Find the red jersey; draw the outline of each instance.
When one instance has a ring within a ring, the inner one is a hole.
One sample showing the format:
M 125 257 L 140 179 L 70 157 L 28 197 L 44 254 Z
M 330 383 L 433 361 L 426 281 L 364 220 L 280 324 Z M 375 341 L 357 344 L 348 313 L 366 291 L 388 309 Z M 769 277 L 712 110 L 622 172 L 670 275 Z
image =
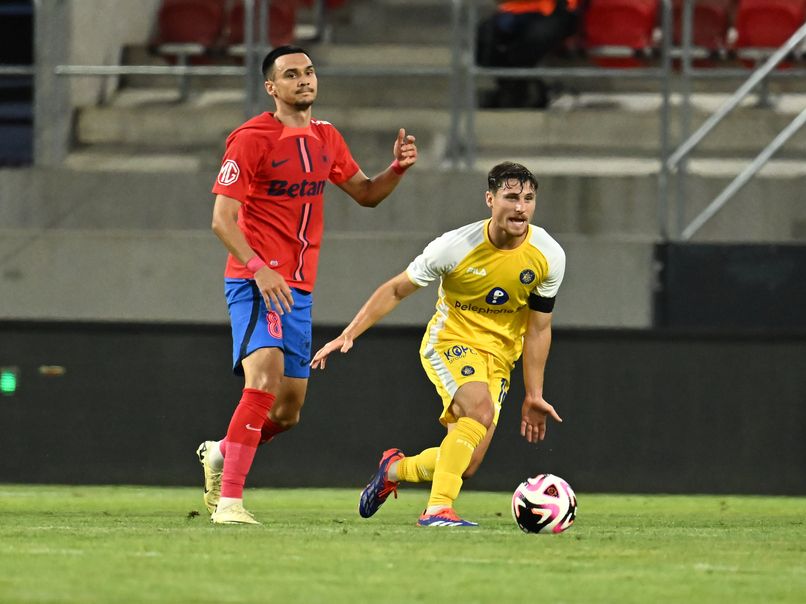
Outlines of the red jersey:
M 290 286 L 311 292 L 315 283 L 324 222 L 324 189 L 327 179 L 338 185 L 354 176 L 359 170 L 343 138 L 333 125 L 325 121 L 312 120 L 308 128 L 288 128 L 275 119 L 272 113 L 266 112 L 247 121 L 229 135 L 221 169 L 212 191 L 240 201 L 238 224 L 250 246 L 269 267 L 282 275 Z M 253 274 L 230 253 L 224 276 L 231 278 L 252 278 Z

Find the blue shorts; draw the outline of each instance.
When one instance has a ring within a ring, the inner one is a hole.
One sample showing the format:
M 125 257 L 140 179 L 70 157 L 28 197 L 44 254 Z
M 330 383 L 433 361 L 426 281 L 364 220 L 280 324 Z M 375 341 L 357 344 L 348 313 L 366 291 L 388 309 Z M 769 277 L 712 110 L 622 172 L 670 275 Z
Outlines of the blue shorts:
M 253 280 L 226 278 L 225 283 L 225 293 L 231 322 L 233 341 L 233 372 L 238 375 L 243 375 L 242 360 L 257 349 L 271 347 L 280 348 L 284 353 L 284 376 L 296 378 L 308 378 L 310 374 L 312 320 L 311 315 L 313 294 L 292 288 L 294 304 L 291 312 L 280 315 L 273 310 L 268 310 Z

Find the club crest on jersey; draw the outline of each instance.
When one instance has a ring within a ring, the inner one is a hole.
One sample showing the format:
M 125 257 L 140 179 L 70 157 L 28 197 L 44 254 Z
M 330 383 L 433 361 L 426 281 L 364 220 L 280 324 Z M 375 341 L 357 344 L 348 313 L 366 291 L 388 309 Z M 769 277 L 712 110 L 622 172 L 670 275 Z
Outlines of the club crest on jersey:
M 462 366 L 461 373 L 463 376 L 469 376 L 474 374 L 475 372 L 474 368 L 471 366 L 467 365 L 463 367 Z
M 232 159 L 225 160 L 220 169 L 217 181 L 221 186 L 228 186 L 233 184 L 238 180 L 240 172 L 238 164 Z
M 501 305 L 505 304 L 509 299 L 509 296 L 507 292 L 501 288 L 495 286 L 488 294 L 486 298 L 487 303 L 494 306 Z
M 530 269 L 524 269 L 520 274 L 519 278 L 521 283 L 527 285 L 533 282 L 535 278 L 535 273 Z

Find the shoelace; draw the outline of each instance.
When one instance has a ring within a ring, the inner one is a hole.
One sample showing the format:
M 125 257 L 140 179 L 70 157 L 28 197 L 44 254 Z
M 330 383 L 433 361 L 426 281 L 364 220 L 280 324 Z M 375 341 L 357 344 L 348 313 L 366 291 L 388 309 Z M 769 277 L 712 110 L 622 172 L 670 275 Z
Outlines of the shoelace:
M 380 490 L 378 494 L 378 498 L 383 500 L 388 498 L 389 494 L 393 494 L 395 499 L 399 497 L 397 491 L 399 484 L 399 482 L 386 481 L 384 487 Z

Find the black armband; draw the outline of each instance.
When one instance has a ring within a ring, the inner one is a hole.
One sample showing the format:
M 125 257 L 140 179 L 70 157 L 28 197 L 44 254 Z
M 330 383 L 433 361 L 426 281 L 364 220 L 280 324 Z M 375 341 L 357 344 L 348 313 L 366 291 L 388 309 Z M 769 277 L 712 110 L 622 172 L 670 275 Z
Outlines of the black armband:
M 548 298 L 539 296 L 533 293 L 530 293 L 528 301 L 528 305 L 531 310 L 546 313 L 552 313 L 555 302 L 555 297 Z

